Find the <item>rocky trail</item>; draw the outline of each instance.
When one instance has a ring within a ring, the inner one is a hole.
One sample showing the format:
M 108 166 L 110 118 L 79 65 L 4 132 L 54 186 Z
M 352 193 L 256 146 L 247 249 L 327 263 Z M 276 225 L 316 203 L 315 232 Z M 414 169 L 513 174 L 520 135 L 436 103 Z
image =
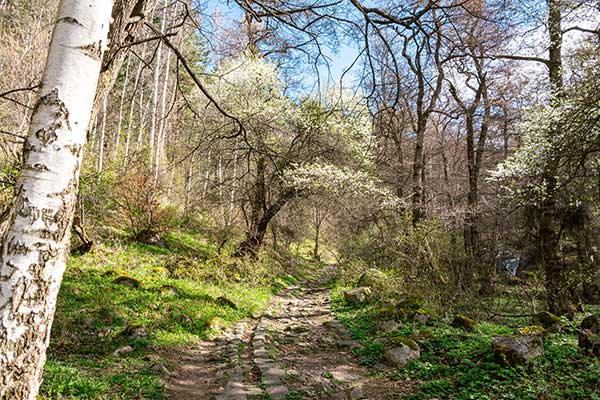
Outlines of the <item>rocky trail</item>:
M 194 399 L 228 400 L 261 399 L 385 399 L 398 392 L 397 383 L 373 376 L 360 364 L 351 351 L 360 344 L 353 340 L 341 323 L 336 320 L 330 308 L 330 290 L 324 287 L 325 277 L 299 285 L 289 287 L 273 298 L 267 311 L 258 319 L 238 323 L 231 332 L 210 341 L 206 341 L 189 354 L 180 355 L 177 360 L 169 360 L 178 366 L 165 380 L 168 398 L 173 400 Z

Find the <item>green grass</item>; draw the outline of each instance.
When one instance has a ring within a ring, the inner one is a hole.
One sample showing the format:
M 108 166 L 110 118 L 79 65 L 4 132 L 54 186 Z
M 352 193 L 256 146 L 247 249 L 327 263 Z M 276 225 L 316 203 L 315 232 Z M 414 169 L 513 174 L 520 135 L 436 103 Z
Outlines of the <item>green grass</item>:
M 199 242 L 193 234 L 177 232 L 165 236 L 169 249 L 134 243 L 117 243 L 96 248 L 94 252 L 70 259 L 59 296 L 56 314 L 40 398 L 45 399 L 161 399 L 163 395 L 158 372 L 151 368 L 157 361 L 157 354 L 174 351 L 217 333 L 210 326 L 217 320 L 226 327 L 259 312 L 268 302 L 273 292 L 295 280 L 290 274 L 279 278 L 268 274 L 268 268 L 257 267 L 254 276 L 244 272 L 250 268 L 233 259 L 219 259 L 213 248 Z M 128 276 L 140 282 L 138 288 L 112 283 L 118 276 Z M 235 302 L 236 307 L 230 307 L 218 301 L 220 295 Z M 141 329 L 148 334 L 138 338 L 130 335 L 132 328 Z M 114 350 L 130 345 L 134 351 L 113 355 Z M 168 285 L 176 288 L 177 294 L 163 293 L 160 289 Z
M 496 365 L 491 349 L 492 336 L 514 334 L 514 327 L 487 322 L 478 324 L 473 334 L 454 328 L 436 318 L 425 326 L 405 318 L 403 327 L 388 335 L 410 337 L 418 331 L 429 331 L 426 339 L 418 340 L 421 350 L 421 358 L 410 363 L 406 367 L 384 373 L 389 377 L 406 383 L 397 398 L 411 400 L 436 398 L 461 400 L 476 399 L 532 400 L 537 399 L 551 400 L 572 399 L 600 400 L 600 366 L 597 359 L 588 357 L 580 352 L 575 334 L 551 334 L 544 339 L 545 355 L 539 362 L 530 366 L 512 368 Z M 383 360 L 383 348 L 375 327 L 377 321 L 381 319 L 381 305 L 369 304 L 357 307 L 346 304 L 341 295 L 342 288 L 334 286 L 333 305 L 337 317 L 349 330 L 352 336 L 364 345 L 355 353 L 365 365 L 371 365 Z

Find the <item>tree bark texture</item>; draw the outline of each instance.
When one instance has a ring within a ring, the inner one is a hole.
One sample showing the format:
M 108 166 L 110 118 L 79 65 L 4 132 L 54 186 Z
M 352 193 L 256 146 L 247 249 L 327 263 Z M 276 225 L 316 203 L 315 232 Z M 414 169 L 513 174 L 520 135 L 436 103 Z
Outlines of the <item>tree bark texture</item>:
M 32 115 L 28 136 L 24 146 L 23 167 L 18 179 L 7 230 L 3 235 L 0 256 L 0 400 L 34 400 L 39 390 L 57 297 L 67 259 L 71 227 L 75 208 L 82 154 L 96 90 L 111 17 L 112 0 L 61 0 L 38 100 Z

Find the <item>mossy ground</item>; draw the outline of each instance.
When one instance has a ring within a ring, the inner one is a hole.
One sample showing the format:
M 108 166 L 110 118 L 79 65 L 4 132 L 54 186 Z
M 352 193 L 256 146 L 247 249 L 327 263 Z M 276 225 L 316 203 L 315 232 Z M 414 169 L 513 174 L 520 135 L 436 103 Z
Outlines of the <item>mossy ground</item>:
M 169 249 L 122 241 L 101 245 L 91 253 L 70 259 L 59 296 L 49 352 L 40 395 L 41 399 L 159 399 L 163 397 L 159 373 L 152 368 L 161 352 L 178 351 L 214 333 L 210 326 L 211 320 L 218 318 L 226 327 L 253 315 L 266 305 L 274 292 L 294 280 L 293 276 L 281 273 L 277 276 L 260 273 L 260 266 L 253 268 L 254 274 L 246 274 L 242 262 L 217 255 L 215 249 L 200 242 L 194 233 L 175 232 L 166 236 Z M 139 289 L 113 283 L 115 277 L 124 275 L 136 279 L 140 284 Z M 123 332 L 130 326 L 143 327 L 148 337 L 133 338 Z M 169 284 L 178 290 L 176 294 L 161 293 L 160 288 Z M 233 308 L 216 300 L 222 296 L 234 301 L 237 307 Z M 124 346 L 131 346 L 134 351 L 113 355 L 113 351 Z
M 391 398 L 410 400 L 423 399 L 511 399 L 516 400 L 541 399 L 550 400 L 573 399 L 600 400 L 600 365 L 597 360 L 584 355 L 578 347 L 575 332 L 548 335 L 544 337 L 545 355 L 538 363 L 530 366 L 512 368 L 496 365 L 491 349 L 492 337 L 499 335 L 513 335 L 517 327 L 502 323 L 480 322 L 471 332 L 451 327 L 446 319 L 434 318 L 424 326 L 406 317 L 403 327 L 387 335 L 416 339 L 421 348 L 421 359 L 410 362 L 404 369 L 396 369 L 385 372 L 374 372 L 403 382 L 401 392 Z M 333 297 L 333 307 L 338 319 L 347 326 L 352 336 L 361 342 L 363 347 L 355 352 L 364 364 L 373 365 L 383 360 L 383 346 L 378 339 L 382 336 L 375 327 L 378 320 L 382 319 L 381 305 L 374 303 L 363 305 L 350 305 L 345 303 L 339 286 L 334 286 Z

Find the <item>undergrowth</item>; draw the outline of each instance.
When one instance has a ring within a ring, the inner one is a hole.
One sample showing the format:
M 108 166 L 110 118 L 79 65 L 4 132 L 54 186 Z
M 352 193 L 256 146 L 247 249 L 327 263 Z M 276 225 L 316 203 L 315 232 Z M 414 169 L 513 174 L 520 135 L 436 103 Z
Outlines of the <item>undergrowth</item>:
M 421 349 L 421 358 L 410 362 L 405 368 L 386 370 L 373 369 L 379 374 L 403 382 L 401 392 L 395 398 L 407 400 L 427 399 L 431 398 L 465 400 L 469 399 L 546 400 L 576 399 L 600 400 L 600 367 L 598 360 L 584 355 L 577 346 L 575 333 L 551 334 L 544 338 L 545 356 L 538 362 L 529 366 L 505 367 L 495 363 L 491 347 L 493 336 L 514 334 L 514 327 L 490 322 L 479 323 L 473 333 L 452 327 L 441 318 L 433 318 L 425 325 L 405 317 L 399 329 L 388 334 L 377 333 L 376 322 L 383 319 L 381 304 L 375 302 L 362 305 L 350 305 L 344 302 L 341 286 L 334 286 L 333 307 L 337 317 L 349 330 L 352 336 L 363 345 L 355 351 L 362 363 L 368 366 L 379 366 L 384 360 L 384 349 L 381 336 L 398 336 L 416 339 Z
M 218 255 L 214 247 L 203 243 L 192 233 L 176 232 L 165 236 L 168 249 L 128 241 L 102 245 L 86 255 L 72 257 L 69 262 L 59 296 L 46 367 L 40 395 L 41 399 L 160 399 L 163 395 L 157 364 L 163 363 L 160 353 L 177 351 L 232 325 L 239 320 L 257 314 L 268 302 L 273 293 L 297 279 L 280 268 L 270 259 L 260 260 L 252 266 L 224 255 Z M 115 283 L 115 279 L 127 277 L 125 284 Z M 230 305 L 223 298 L 231 301 Z

